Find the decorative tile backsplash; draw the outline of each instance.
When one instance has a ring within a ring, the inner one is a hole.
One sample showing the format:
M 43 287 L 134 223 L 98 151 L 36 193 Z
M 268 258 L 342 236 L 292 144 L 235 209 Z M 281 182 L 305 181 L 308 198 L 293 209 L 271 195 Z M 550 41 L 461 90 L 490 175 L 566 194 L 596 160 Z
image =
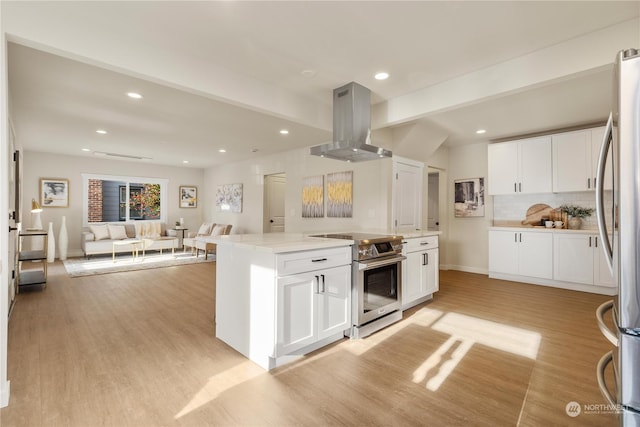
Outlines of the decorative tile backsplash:
M 540 203 L 546 204 L 554 208 L 556 208 L 563 204 L 578 205 L 587 208 L 596 208 L 595 192 L 571 192 L 569 193 L 555 193 L 512 195 L 499 195 L 493 196 L 493 207 L 494 221 L 520 221 L 525 219 L 526 213 L 529 207 L 535 204 Z M 597 221 L 595 213 L 590 216 L 583 219 L 582 229 L 597 229 Z M 605 191 L 604 195 L 605 205 L 610 206 L 612 198 L 612 191 Z

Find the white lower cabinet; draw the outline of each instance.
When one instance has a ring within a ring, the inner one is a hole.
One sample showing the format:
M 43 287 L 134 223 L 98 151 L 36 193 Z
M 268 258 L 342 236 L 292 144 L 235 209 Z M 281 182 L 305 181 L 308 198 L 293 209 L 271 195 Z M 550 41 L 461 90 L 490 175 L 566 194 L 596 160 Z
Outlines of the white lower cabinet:
M 406 239 L 404 247 L 405 255 L 407 258 L 404 262 L 402 285 L 402 304 L 404 310 L 418 304 L 430 298 L 432 294 L 439 290 L 439 259 L 438 236 L 430 236 L 423 238 L 418 238 Z
M 551 279 L 553 274 L 552 264 L 553 242 L 551 233 L 542 232 L 516 231 L 508 231 L 490 230 L 489 235 L 489 272 L 513 275 L 518 275 L 538 278 Z
M 286 355 L 347 329 L 351 326 L 350 319 L 351 266 L 342 266 L 277 278 L 277 308 L 276 357 Z
M 554 279 L 562 281 L 592 285 L 611 287 L 614 286 L 613 278 L 604 258 L 600 244 L 601 244 L 599 236 L 591 234 L 554 233 Z

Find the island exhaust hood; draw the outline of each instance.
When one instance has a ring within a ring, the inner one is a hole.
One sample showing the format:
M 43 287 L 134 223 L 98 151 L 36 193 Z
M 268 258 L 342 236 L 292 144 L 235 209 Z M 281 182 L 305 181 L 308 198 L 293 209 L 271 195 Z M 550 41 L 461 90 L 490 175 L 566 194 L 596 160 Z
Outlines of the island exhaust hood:
M 371 121 L 371 106 L 370 102 L 371 94 L 370 90 L 354 82 L 348 84 L 334 90 L 333 97 L 333 142 L 326 144 L 310 147 L 310 154 L 344 161 L 357 162 L 392 157 L 392 151 L 371 145 L 370 137 L 371 133 L 370 125 Z

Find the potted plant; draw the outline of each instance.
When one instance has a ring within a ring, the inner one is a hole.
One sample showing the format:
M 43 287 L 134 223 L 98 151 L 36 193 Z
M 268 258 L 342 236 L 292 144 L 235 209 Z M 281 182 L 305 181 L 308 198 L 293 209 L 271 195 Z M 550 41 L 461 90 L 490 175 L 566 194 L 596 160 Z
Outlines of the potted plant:
M 594 212 L 594 208 L 586 208 L 578 206 L 570 205 L 561 205 L 560 208 L 561 211 L 566 213 L 569 217 L 568 224 L 568 229 L 580 229 L 582 224 L 582 218 L 588 217 Z

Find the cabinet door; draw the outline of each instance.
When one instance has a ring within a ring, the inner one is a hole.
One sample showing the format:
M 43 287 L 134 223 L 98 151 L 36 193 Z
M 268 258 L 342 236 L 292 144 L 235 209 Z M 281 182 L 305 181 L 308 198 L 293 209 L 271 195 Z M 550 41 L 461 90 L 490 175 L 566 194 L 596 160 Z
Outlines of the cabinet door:
M 488 145 L 488 195 L 514 194 L 517 192 L 518 174 L 518 142 L 503 142 Z
M 597 128 L 591 129 L 591 157 L 592 179 L 594 183 L 590 188 L 595 189 L 595 183 L 597 172 L 597 165 L 604 136 L 605 127 L 601 127 Z M 613 182 L 611 164 L 611 153 L 608 154 L 605 169 L 605 173 L 604 190 L 610 190 L 613 188 L 612 183 Z
M 438 249 L 427 250 L 425 254 L 426 256 L 426 264 L 424 267 L 424 280 L 423 282 L 425 286 L 423 293 L 425 295 L 431 294 L 437 292 L 439 289 L 439 253 Z
M 423 278 L 423 252 L 413 252 L 406 255 L 407 258 L 404 262 L 406 267 L 404 271 L 405 273 L 402 281 L 403 285 L 402 294 L 402 303 L 405 305 L 419 298 L 420 298 Z
M 594 253 L 594 285 L 609 287 L 616 287 L 611 270 L 610 270 L 605 258 L 600 242 L 600 236 L 593 236 L 593 241 L 595 242 Z
M 594 236 L 582 234 L 558 233 L 554 233 L 554 279 L 569 282 L 588 284 L 593 284 L 593 247 L 595 244 Z
M 317 272 L 320 277 L 320 291 L 317 297 L 317 339 L 320 340 L 339 332 L 343 331 L 351 327 L 351 266 L 343 266 Z
M 552 162 L 551 137 L 540 137 L 538 138 L 532 138 L 519 141 L 519 172 L 518 193 L 548 193 L 552 191 Z
M 554 135 L 552 144 L 553 148 L 553 192 L 588 191 L 593 185 L 593 178 L 591 172 L 591 134 L 590 130 L 582 130 L 580 131 L 570 132 Z
M 276 347 L 276 356 L 281 356 L 292 352 L 315 342 L 316 338 L 315 330 L 316 330 L 315 296 L 318 289 L 318 280 L 314 274 L 304 273 L 277 279 L 277 324 Z
M 518 232 L 518 262 L 519 274 L 526 276 L 533 277 L 551 279 L 553 275 L 553 238 L 551 233 L 542 232 L 538 233 L 534 232 Z
M 518 242 L 517 240 L 518 236 L 517 232 L 493 230 L 489 232 L 489 272 L 508 274 L 518 274 Z

